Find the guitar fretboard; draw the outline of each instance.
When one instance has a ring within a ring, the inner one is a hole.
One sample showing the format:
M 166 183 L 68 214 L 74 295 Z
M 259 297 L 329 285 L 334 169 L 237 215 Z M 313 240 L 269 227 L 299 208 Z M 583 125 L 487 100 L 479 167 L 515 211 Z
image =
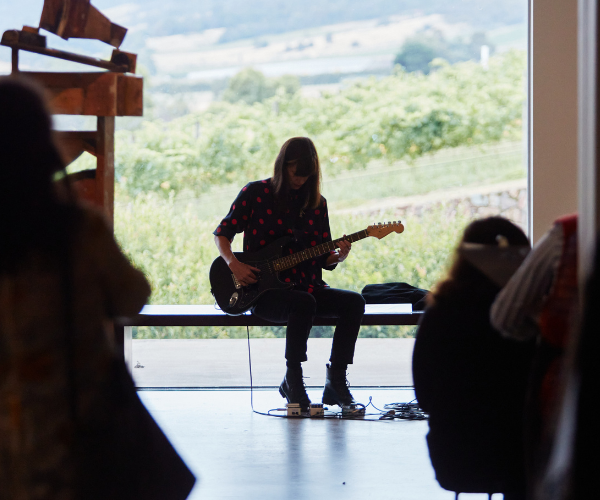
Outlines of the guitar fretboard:
M 349 235 L 344 238 L 341 238 L 306 249 L 297 253 L 294 253 L 288 256 L 282 257 L 273 261 L 273 266 L 276 271 L 281 271 L 295 267 L 299 263 L 303 262 L 327 253 L 339 247 L 339 242 L 345 240 L 352 243 L 368 237 L 369 235 L 366 229 Z

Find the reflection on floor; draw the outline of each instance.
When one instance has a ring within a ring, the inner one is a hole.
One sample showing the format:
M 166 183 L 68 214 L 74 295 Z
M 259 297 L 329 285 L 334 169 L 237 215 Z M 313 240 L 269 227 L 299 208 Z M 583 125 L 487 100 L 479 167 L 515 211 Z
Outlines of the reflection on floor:
M 252 413 L 250 405 L 250 390 L 201 391 L 139 391 L 141 398 L 198 478 L 198 482 L 189 498 L 217 500 L 239 499 L 252 500 L 264 499 L 285 500 L 332 498 L 348 500 L 384 498 L 426 500 L 452 500 L 455 494 L 439 488 L 429 461 L 425 439 L 427 421 L 367 421 L 275 418 Z M 401 389 L 364 390 L 354 389 L 355 399 L 366 403 L 371 395 L 375 406 L 381 408 L 387 403 L 410 401 L 414 396 L 413 390 Z M 260 412 L 284 406 L 284 401 L 275 390 L 262 390 L 253 392 L 254 408 Z M 309 397 L 315 402 L 320 402 L 321 391 L 309 390 Z M 465 500 L 484 500 L 488 495 L 462 495 Z M 495 495 L 493 500 L 500 500 L 502 495 Z

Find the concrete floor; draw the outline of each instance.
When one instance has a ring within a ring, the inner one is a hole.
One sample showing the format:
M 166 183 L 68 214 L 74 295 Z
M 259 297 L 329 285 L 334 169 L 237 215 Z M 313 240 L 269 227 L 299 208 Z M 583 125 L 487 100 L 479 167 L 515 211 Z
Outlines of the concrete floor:
M 140 391 L 139 395 L 199 480 L 188 499 L 233 500 L 255 500 L 262 499 L 287 500 L 329 498 L 352 500 L 392 498 L 400 500 L 453 500 L 454 494 L 441 489 L 437 484 L 429 461 L 425 439 L 427 421 L 366 421 L 277 418 L 255 414 L 250 409 L 250 390 L 208 390 L 179 391 Z M 382 408 L 386 403 L 411 401 L 414 391 L 405 389 L 352 390 L 356 399 L 365 403 L 371 395 L 375 406 Z M 275 390 L 254 390 L 254 408 L 263 411 L 283 406 L 284 401 Z M 463 495 L 459 498 L 467 500 L 485 500 L 487 495 Z M 309 396 L 315 402 L 320 401 L 321 390 L 308 390 Z M 493 500 L 500 500 L 502 495 L 495 495 Z
M 247 340 L 241 339 L 203 340 L 134 340 L 132 342 L 132 373 L 138 387 L 249 387 L 248 349 Z M 352 386 L 370 387 L 375 386 L 412 386 L 411 363 L 414 339 L 358 339 L 355 352 L 354 364 L 349 367 L 349 380 Z M 285 374 L 285 339 L 251 339 L 253 382 L 254 387 L 277 387 Z M 307 386 L 322 387 L 325 377 L 325 365 L 328 361 L 331 348 L 331 339 L 315 338 L 308 341 L 308 361 L 302 364 Z

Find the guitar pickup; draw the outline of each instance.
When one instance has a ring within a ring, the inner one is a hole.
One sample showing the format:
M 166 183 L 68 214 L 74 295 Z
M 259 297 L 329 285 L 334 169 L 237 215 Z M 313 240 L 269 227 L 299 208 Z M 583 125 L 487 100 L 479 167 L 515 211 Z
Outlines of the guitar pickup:
M 232 279 L 234 283 L 235 288 L 238 289 L 242 288 L 242 286 L 240 282 L 237 279 L 234 274 L 231 274 Z

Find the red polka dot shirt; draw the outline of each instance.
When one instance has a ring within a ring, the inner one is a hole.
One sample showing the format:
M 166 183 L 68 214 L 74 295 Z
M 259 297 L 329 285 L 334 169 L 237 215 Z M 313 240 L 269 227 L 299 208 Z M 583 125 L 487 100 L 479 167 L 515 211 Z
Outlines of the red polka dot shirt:
M 290 236 L 295 239 L 283 249 L 288 255 L 332 240 L 327 209 L 326 199 L 322 197 L 317 208 L 301 210 L 301 202 L 299 192 L 291 191 L 288 210 L 284 213 L 276 208 L 270 179 L 250 182 L 242 189 L 233 203 L 227 216 L 223 218 L 213 234 L 227 237 L 231 242 L 235 235 L 243 232 L 243 248 L 245 252 L 257 252 L 282 237 Z M 310 292 L 318 288 L 329 286 L 322 280 L 322 269 L 333 270 L 335 265 L 324 268 L 329 253 L 301 263 L 294 268 L 280 273 L 280 280 L 294 283 L 296 289 Z

